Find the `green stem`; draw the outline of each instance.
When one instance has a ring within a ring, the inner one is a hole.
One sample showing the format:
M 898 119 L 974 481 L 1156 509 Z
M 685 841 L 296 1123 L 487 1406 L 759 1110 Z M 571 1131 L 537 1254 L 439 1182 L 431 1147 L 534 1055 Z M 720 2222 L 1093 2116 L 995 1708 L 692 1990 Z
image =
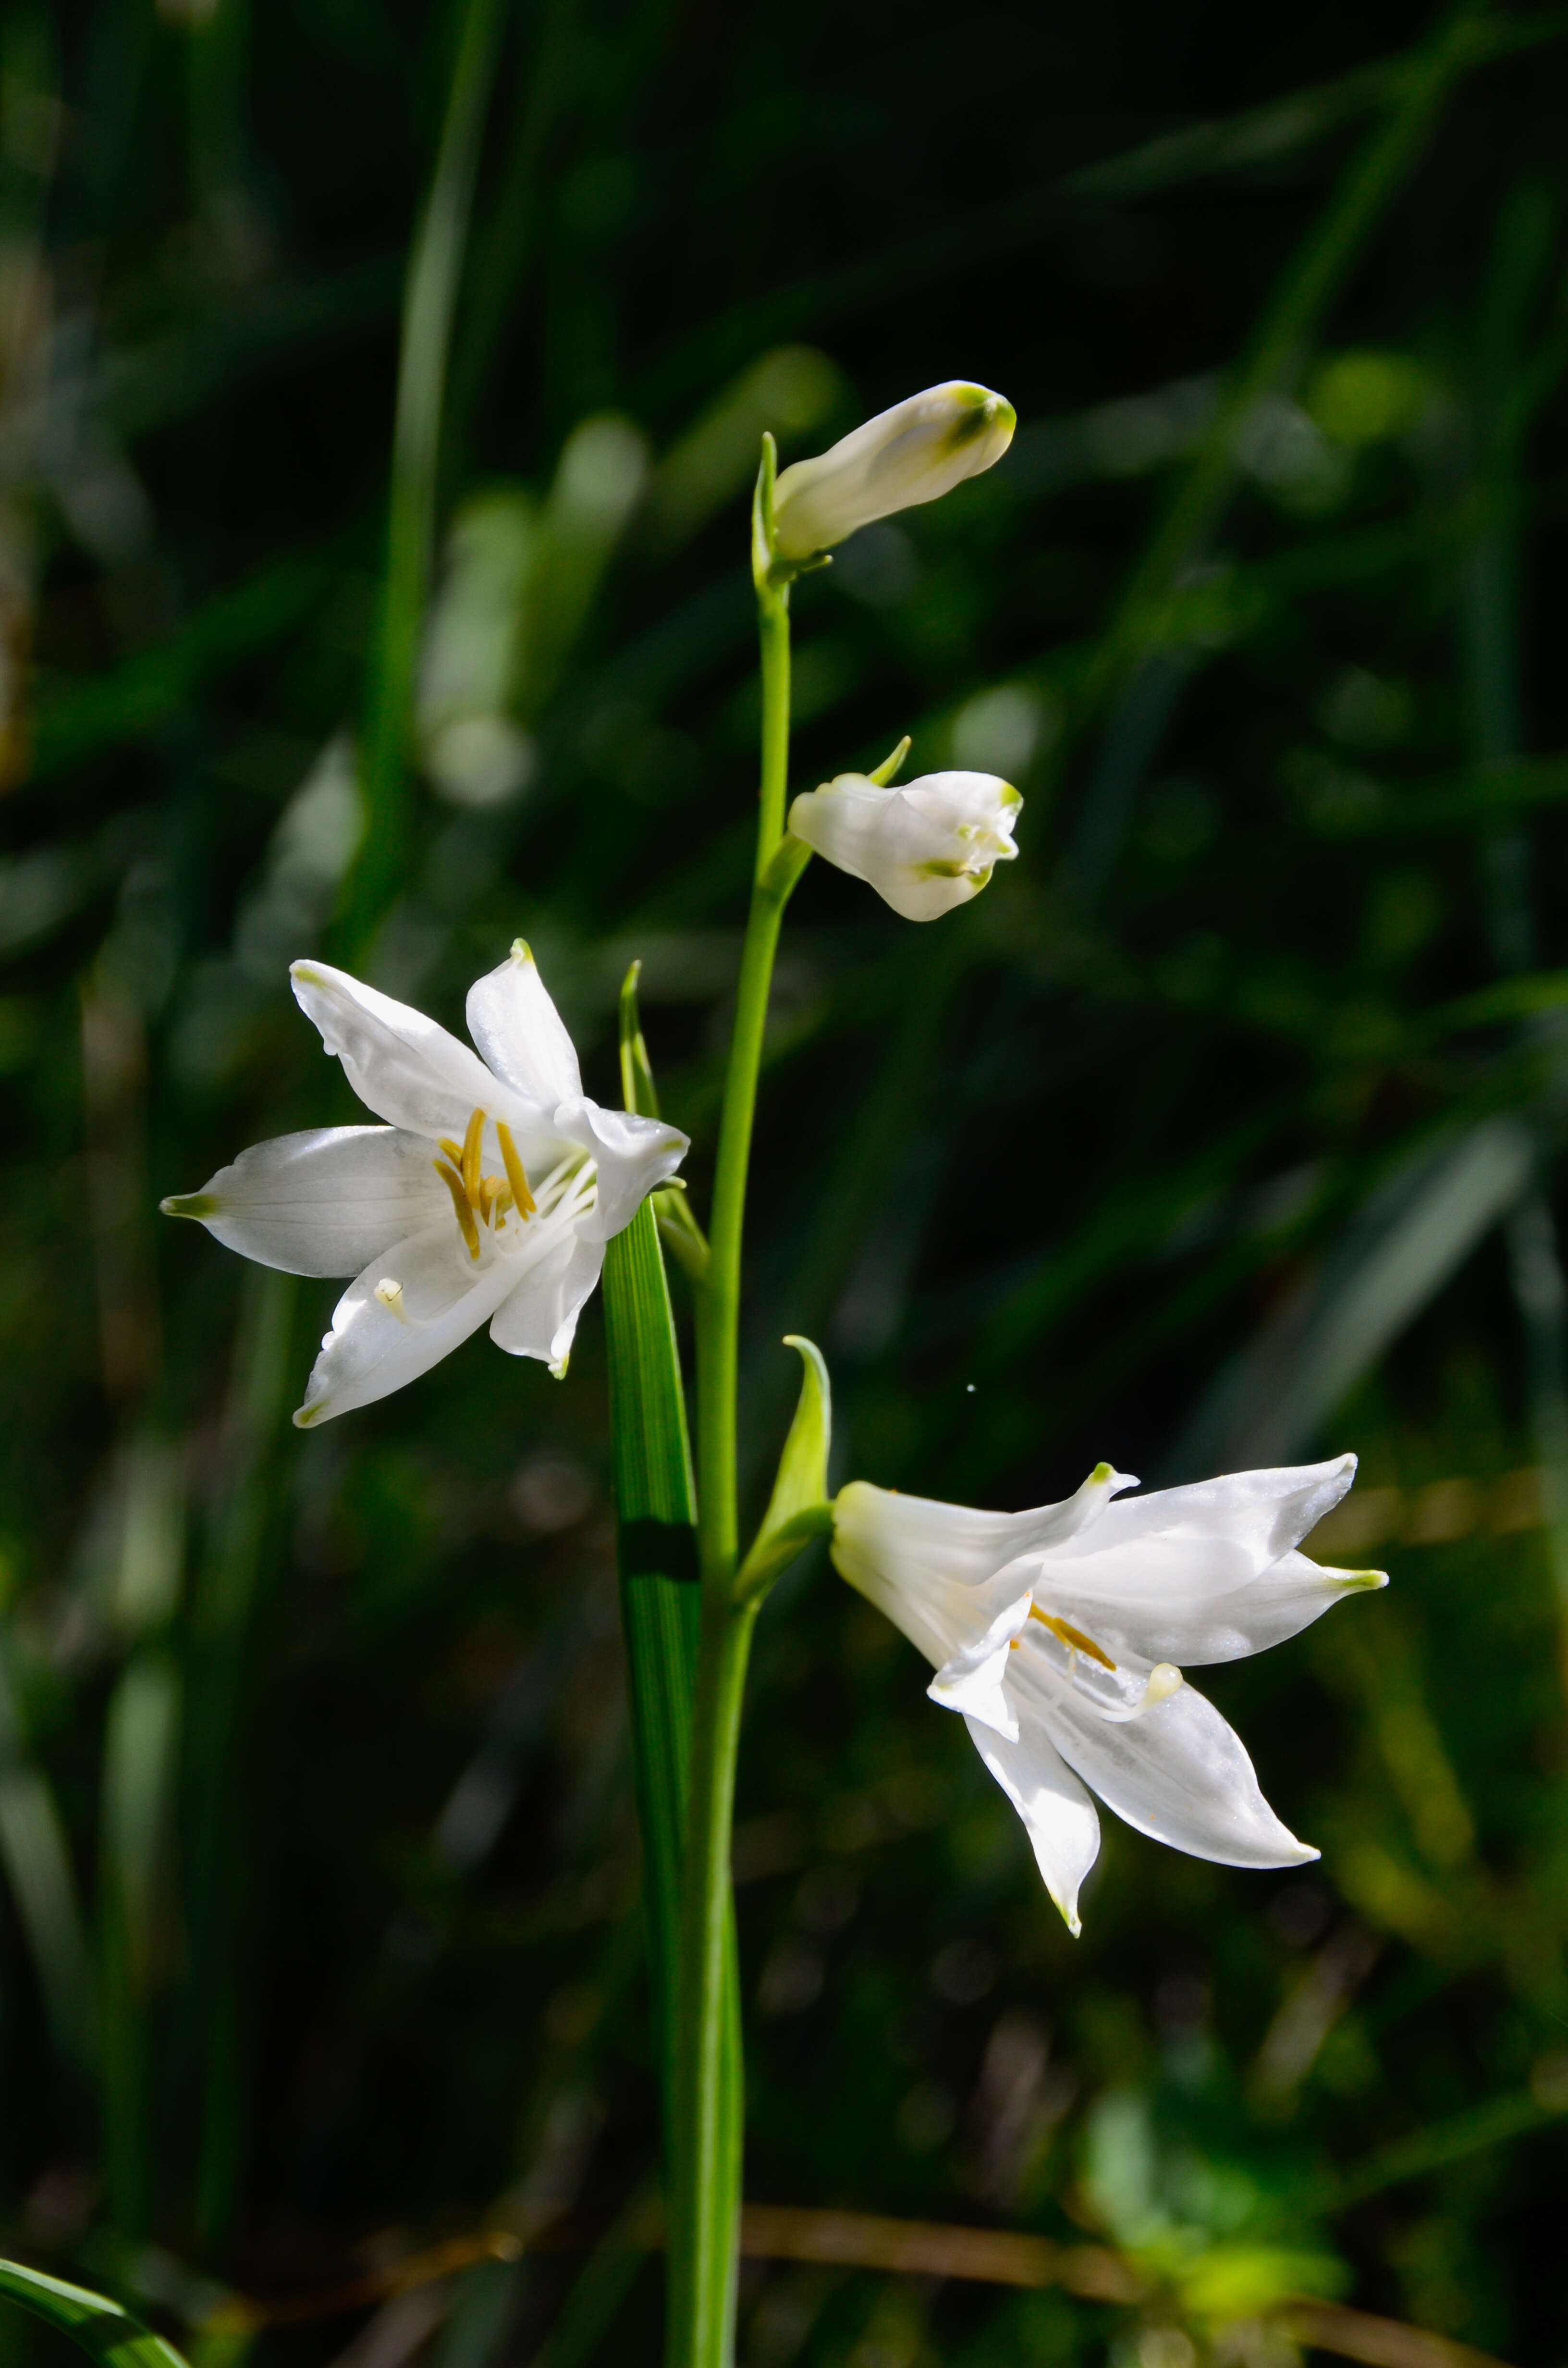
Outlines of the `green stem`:
M 676 2077 L 676 2156 L 670 2226 L 670 2368 L 722 2368 L 731 2350 L 741 2171 L 742 2068 L 726 1998 L 731 1923 L 730 1866 L 733 1794 L 744 1684 L 756 1603 L 736 1607 L 723 1597 L 705 1602 L 695 1706 Z
M 757 574 L 763 705 L 757 856 L 720 1129 L 708 1265 L 697 1299 L 699 1563 L 703 1588 L 702 1625 L 692 1744 L 691 1796 L 684 1871 L 681 1976 L 676 2033 L 675 2154 L 669 2248 L 669 2368 L 723 2368 L 732 2350 L 734 2271 L 742 2162 L 742 2072 L 733 1984 L 730 1863 L 733 1791 L 746 1667 L 757 1604 L 737 1605 L 733 1593 L 738 1557 L 736 1415 L 741 1258 L 745 1192 L 772 972 L 783 911 L 806 856 L 784 839 L 790 719 L 789 588 L 769 582 L 765 566 Z M 770 506 L 772 452 L 767 449 L 759 503 Z
M 404 295 L 395 416 L 385 575 L 370 673 L 360 765 L 367 832 L 352 883 L 346 927 L 347 958 L 362 959 L 365 948 L 403 878 L 411 832 L 409 788 L 418 655 L 433 556 L 441 435 L 449 354 L 483 131 L 504 14 L 500 0 L 466 0 L 431 191 L 412 249 Z

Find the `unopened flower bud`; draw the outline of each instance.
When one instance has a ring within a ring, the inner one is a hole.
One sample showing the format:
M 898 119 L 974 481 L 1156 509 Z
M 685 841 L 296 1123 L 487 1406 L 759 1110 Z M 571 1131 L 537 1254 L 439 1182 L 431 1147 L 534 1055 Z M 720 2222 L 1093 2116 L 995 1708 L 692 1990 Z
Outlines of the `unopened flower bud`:
M 1013 407 L 1004 397 L 978 385 L 953 381 L 915 394 L 860 426 L 823 455 L 791 465 L 778 476 L 773 503 L 777 557 L 796 564 L 836 544 L 860 527 L 907 507 L 934 500 L 968 478 L 988 470 L 1008 449 L 1017 421 Z
M 838 868 L 869 883 L 898 914 L 910 920 L 928 921 L 973 897 L 988 882 L 995 862 L 1017 856 L 1011 834 L 1023 800 L 1010 783 L 979 772 L 948 771 L 924 777 L 900 788 L 882 787 L 862 775 L 847 774 L 793 800 L 789 817 L 790 831 Z

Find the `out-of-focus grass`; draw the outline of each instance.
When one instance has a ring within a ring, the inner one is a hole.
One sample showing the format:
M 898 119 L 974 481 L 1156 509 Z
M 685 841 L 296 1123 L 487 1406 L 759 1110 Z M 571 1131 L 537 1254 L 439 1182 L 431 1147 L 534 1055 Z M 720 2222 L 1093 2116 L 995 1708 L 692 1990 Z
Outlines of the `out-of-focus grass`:
M 287 1427 L 333 1294 L 244 1270 L 152 1211 L 247 1142 L 350 1107 L 286 992 L 290 958 L 350 937 L 377 980 L 456 1022 L 465 985 L 521 931 L 583 1043 L 592 1090 L 612 1097 L 615 991 L 640 955 L 646 1025 L 666 1111 L 691 1133 L 700 1208 L 748 864 L 756 717 L 744 536 L 764 426 L 788 459 L 915 387 L 960 371 L 997 384 L 1022 426 L 1008 459 L 961 494 L 866 531 L 797 592 L 797 779 L 875 761 L 907 729 L 917 768 L 994 768 L 1026 793 L 1021 860 L 938 929 L 901 926 L 821 866 L 797 897 L 780 971 L 749 1239 L 748 1464 L 759 1491 L 789 1408 L 787 1329 L 824 1341 L 845 1474 L 1011 1505 L 1061 1495 L 1111 1453 L 1153 1478 L 1357 1445 L 1396 1586 L 1212 1688 L 1321 1867 L 1275 1878 L 1160 1853 L 1110 1821 L 1074 1945 L 1044 1898 L 1006 1807 L 910 1655 L 818 1558 L 779 1589 L 760 1634 L 737 1835 L 750 2194 L 760 2201 L 1087 2235 L 1158 2264 L 1165 2304 L 920 2283 L 839 2266 L 748 2264 L 741 2348 L 755 2368 L 1263 2358 L 1247 2314 L 1316 2277 L 1373 2310 L 1526 2361 L 1557 2340 L 1548 2218 L 1567 2099 L 1564 1292 L 1555 1180 L 1564 1118 L 1562 377 L 1568 365 L 1558 19 L 1151 9 L 954 20 L 651 4 L 506 12 L 476 163 L 438 432 L 419 456 L 437 545 L 413 733 L 376 711 L 400 836 L 366 868 L 350 743 L 388 650 L 382 581 L 399 290 L 471 13 L 382 0 L 0 7 L 0 2140 L 5 2249 L 115 2286 L 208 2353 L 372 2366 L 653 2355 L 654 2080 L 617 1627 L 603 1356 L 596 1311 L 560 1386 L 480 1340 L 402 1397 L 306 1438 Z M 484 2223 L 528 2234 L 566 2216 L 588 2268 L 563 2254 L 487 2259 L 373 2317 L 283 2320 L 257 2339 L 211 2314 L 234 2291 L 275 2299 Z M 416 534 L 399 576 L 405 635 L 422 596 Z

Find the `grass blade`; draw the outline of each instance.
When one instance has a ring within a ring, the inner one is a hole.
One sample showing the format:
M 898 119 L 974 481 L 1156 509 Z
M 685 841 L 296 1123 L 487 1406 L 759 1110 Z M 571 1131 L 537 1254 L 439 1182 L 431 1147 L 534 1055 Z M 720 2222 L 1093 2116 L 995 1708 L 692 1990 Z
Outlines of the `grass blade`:
M 166 2340 L 150 2331 L 119 2304 L 105 2296 L 51 2277 L 9 2260 L 0 2260 L 0 2293 L 70 2337 L 106 2368 L 187 2368 L 183 2357 Z

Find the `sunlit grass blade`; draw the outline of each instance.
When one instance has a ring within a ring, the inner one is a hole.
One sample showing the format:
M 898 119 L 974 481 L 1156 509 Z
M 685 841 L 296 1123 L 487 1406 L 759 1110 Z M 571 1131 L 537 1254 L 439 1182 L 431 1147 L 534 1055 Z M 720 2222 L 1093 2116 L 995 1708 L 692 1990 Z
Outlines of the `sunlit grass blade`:
M 187 2368 L 181 2353 L 164 2338 L 152 2332 L 117 2303 L 108 2297 L 56 2279 L 10 2260 L 0 2260 L 0 2293 L 72 2339 L 106 2368 Z
M 1290 1462 L 1311 1447 L 1324 1420 L 1430 1302 L 1476 1246 L 1525 1195 L 1533 1174 L 1537 1146 L 1529 1129 L 1516 1117 L 1501 1116 L 1414 1151 L 1368 1201 L 1318 1270 L 1309 1276 L 1217 1379 L 1196 1409 L 1171 1459 L 1175 1471 L 1227 1470 Z

